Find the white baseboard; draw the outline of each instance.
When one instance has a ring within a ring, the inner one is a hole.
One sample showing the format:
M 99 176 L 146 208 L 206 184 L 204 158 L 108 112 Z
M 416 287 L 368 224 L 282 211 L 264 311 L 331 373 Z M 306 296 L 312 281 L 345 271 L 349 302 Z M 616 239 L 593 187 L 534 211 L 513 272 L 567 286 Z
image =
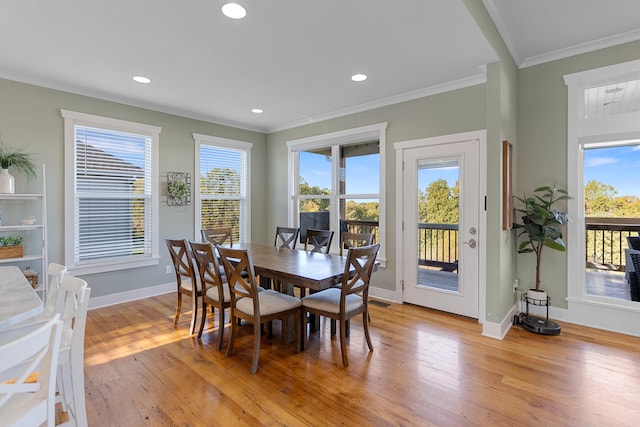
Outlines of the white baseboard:
M 369 289 L 369 296 L 374 298 L 388 301 L 401 304 L 402 302 L 402 298 L 401 294 L 397 292 L 379 288 L 371 286 Z
M 517 304 L 514 304 L 507 314 L 499 323 L 486 321 L 482 324 L 483 328 L 481 335 L 500 340 L 503 340 L 506 335 L 510 329 L 512 325 L 514 315 L 518 312 Z
M 141 299 L 164 294 L 177 291 L 175 282 L 169 283 L 122 292 L 96 297 L 91 297 L 89 301 L 89 310 L 128 302 Z

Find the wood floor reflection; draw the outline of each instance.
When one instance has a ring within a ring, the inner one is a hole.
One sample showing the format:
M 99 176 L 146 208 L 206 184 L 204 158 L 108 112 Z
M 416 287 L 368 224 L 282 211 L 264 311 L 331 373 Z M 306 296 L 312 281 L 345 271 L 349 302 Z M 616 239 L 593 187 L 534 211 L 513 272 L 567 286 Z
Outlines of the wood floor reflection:
M 295 355 L 292 345 L 282 345 L 277 324 L 272 338 L 263 337 L 259 370 L 254 376 L 249 372 L 252 345 L 250 325 L 242 328 L 231 358 L 215 350 L 217 327 L 211 329 L 211 314 L 202 341 L 188 334 L 189 313 L 184 312 L 176 329 L 172 324 L 175 296 L 171 294 L 90 311 L 87 322 L 85 367 L 88 417 L 90 426 L 226 426 L 433 425 L 444 426 L 609 425 L 636 425 L 640 416 L 640 339 L 563 323 L 561 336 L 546 337 L 515 328 L 501 341 L 481 336 L 481 326 L 474 320 L 409 305 L 371 306 L 370 330 L 375 351 L 369 354 L 359 319 L 352 322 L 349 344 L 349 369 L 342 368 L 339 341 L 330 337 L 329 322 L 321 321 L 321 330 L 311 334 L 307 351 Z

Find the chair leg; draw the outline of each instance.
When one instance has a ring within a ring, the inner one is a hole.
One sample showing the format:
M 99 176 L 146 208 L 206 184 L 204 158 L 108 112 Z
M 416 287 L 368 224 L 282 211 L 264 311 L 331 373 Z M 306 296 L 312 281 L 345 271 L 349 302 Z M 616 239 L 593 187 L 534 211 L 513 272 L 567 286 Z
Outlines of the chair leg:
M 331 335 L 332 337 L 336 335 L 336 320 L 334 319 L 330 319 L 330 327 Z
M 307 317 L 307 311 L 306 311 L 303 306 L 301 310 L 301 315 L 299 320 L 300 326 L 300 334 L 302 334 L 298 337 L 302 352 L 307 346 L 307 324 L 308 326 Z
M 302 351 L 301 346 L 301 310 L 297 310 L 294 316 L 294 323 L 295 339 L 294 337 L 295 343 L 294 342 L 295 347 L 295 353 L 299 353 Z
M 71 374 L 72 390 L 74 414 L 77 427 L 87 427 L 88 423 L 87 420 L 85 394 L 84 379 L 84 347 L 81 351 L 71 352 Z
M 340 342 L 342 358 L 343 364 L 345 368 L 348 367 L 348 361 L 346 345 L 346 321 L 344 320 L 340 320 Z
M 217 349 L 219 352 L 222 348 L 222 347 L 224 332 L 224 307 L 220 307 L 218 310 L 219 314 L 219 318 L 218 337 Z M 212 304 L 212 309 L 213 311 L 214 307 Z
M 177 296 L 177 306 L 176 313 L 174 319 L 174 326 L 178 326 L 177 325 L 181 311 L 182 303 L 182 293 L 178 291 Z
M 365 337 L 370 351 L 373 351 L 373 348 L 369 333 L 367 318 L 367 317 L 365 313 L 363 313 L 363 322 Z
M 198 334 L 198 338 L 201 338 L 203 332 L 205 321 L 206 321 L 207 305 L 203 299 L 202 308 L 202 313 L 199 331 Z M 214 314 L 214 307 L 212 304 L 211 307 L 212 314 Z
M 193 309 L 190 327 L 190 334 L 192 335 L 195 333 L 197 320 L 198 310 L 197 296 L 193 296 Z
M 233 313 L 230 313 L 231 321 L 231 333 L 226 354 L 226 357 L 230 357 L 232 349 L 236 333 L 237 323 L 234 319 Z M 240 320 L 239 317 L 238 320 Z
M 259 355 L 260 351 L 261 329 L 261 324 L 255 321 L 254 326 L 254 351 L 251 368 L 251 373 L 254 374 L 257 372 L 258 367 Z

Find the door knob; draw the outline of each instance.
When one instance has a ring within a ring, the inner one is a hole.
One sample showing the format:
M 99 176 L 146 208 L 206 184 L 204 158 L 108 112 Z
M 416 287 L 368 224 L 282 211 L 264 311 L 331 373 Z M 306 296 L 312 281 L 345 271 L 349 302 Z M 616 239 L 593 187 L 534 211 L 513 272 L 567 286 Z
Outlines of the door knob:
M 463 242 L 463 244 L 465 244 L 469 245 L 470 248 L 475 248 L 477 244 L 475 239 L 471 238 L 468 242 Z

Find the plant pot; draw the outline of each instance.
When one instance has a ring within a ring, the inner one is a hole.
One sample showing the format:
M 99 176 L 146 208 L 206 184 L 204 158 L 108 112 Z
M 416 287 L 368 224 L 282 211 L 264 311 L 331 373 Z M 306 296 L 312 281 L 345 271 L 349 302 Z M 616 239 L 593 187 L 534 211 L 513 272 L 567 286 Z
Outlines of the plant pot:
M 17 245 L 13 246 L 0 246 L 0 259 L 15 258 L 21 258 L 23 255 L 23 246 L 21 245 Z
M 546 290 L 545 290 L 528 289 L 527 293 L 527 297 L 532 300 L 541 301 L 543 301 L 546 305 L 547 299 L 547 294 Z
M 11 194 L 15 193 L 15 180 L 13 176 L 9 174 L 8 169 L 0 169 L 0 193 Z

